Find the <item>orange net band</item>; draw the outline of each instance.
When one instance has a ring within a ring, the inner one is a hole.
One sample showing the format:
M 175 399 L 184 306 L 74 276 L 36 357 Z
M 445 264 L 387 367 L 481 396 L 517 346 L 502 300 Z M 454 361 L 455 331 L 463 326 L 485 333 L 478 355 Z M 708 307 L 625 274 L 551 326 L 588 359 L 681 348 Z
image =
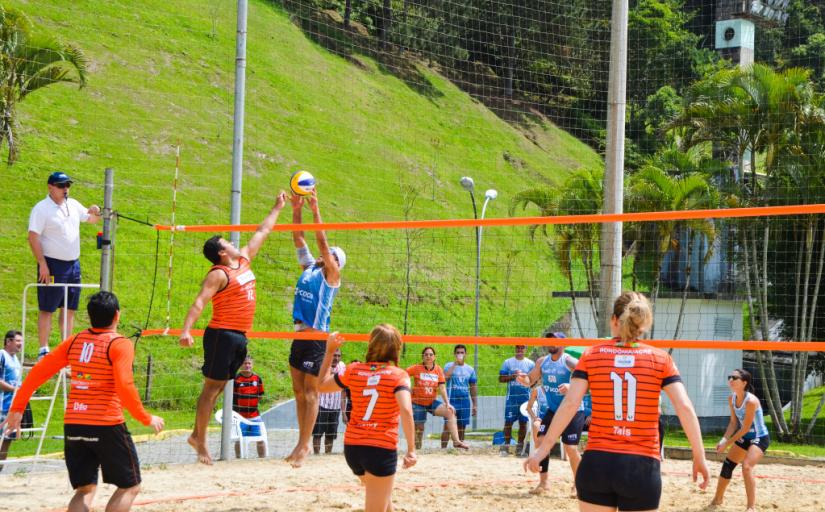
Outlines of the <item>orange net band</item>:
M 662 348 L 688 349 L 781 351 L 792 352 L 804 351 L 816 352 L 825 351 L 825 342 L 753 341 L 683 340 L 642 340 L 647 344 Z M 552 338 L 530 337 L 463 336 L 411 335 L 403 335 L 404 341 L 408 343 L 442 344 L 515 345 L 546 346 L 554 346 L 559 344 L 559 340 Z M 325 340 L 329 335 L 323 332 L 261 331 L 246 332 L 247 338 L 268 339 Z M 592 346 L 605 343 L 606 339 L 584 338 L 564 338 L 564 346 Z M 181 329 L 149 329 L 142 331 L 142 336 L 180 336 Z M 365 333 L 341 333 L 346 340 L 363 342 L 368 341 L 369 335 Z M 191 330 L 193 336 L 201 336 L 204 330 Z
M 274 226 L 273 231 L 362 230 L 437 228 L 543 225 L 657 221 L 714 218 L 737 218 L 771 216 L 825 214 L 825 204 L 804 205 L 674 211 L 608 214 L 494 218 L 480 219 L 454 219 L 399 221 L 347 222 L 312 224 L 282 224 Z M 155 225 L 155 230 L 199 232 L 251 232 L 257 230 L 258 225 L 250 224 L 219 224 L 215 225 Z

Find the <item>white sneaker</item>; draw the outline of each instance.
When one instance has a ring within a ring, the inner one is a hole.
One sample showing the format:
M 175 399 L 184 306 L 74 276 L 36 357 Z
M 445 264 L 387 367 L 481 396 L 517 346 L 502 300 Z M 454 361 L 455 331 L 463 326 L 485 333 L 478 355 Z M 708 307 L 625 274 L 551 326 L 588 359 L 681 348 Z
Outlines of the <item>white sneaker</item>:
M 41 347 L 39 350 L 37 358 L 36 362 L 37 361 L 38 362 L 46 355 L 50 352 L 49 348 L 47 347 Z

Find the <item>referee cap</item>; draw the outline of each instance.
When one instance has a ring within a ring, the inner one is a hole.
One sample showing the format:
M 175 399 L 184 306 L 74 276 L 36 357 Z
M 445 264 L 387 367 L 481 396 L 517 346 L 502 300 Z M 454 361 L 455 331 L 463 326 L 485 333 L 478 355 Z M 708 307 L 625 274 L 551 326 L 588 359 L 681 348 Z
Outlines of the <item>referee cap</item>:
M 73 183 L 73 180 L 66 174 L 64 172 L 56 171 L 49 175 L 47 182 L 50 185 L 61 183 Z

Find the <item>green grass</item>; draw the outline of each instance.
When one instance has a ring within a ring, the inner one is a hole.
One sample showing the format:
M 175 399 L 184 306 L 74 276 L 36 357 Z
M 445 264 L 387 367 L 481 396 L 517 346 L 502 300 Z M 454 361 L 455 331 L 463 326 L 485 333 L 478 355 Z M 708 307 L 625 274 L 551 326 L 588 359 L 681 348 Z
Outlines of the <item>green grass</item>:
M 825 457 L 825 446 L 821 445 L 807 444 L 793 444 L 780 442 L 772 439 L 768 451 L 768 455 L 797 457 L 820 458 Z M 668 431 L 665 438 L 665 446 L 689 446 L 688 441 L 683 432 Z M 703 442 L 706 449 L 714 450 L 719 441 L 720 435 L 704 435 Z
M 474 177 L 480 201 L 486 188 L 497 188 L 500 197 L 488 207 L 487 217 L 505 217 L 514 193 L 535 186 L 557 186 L 572 169 L 603 164 L 592 149 L 543 119 L 528 119 L 517 125 L 508 124 L 429 67 L 415 63 L 400 74 L 358 51 L 344 59 L 310 40 L 279 6 L 260 0 L 250 2 L 242 222 L 258 223 L 295 169 L 309 169 L 316 177 L 325 221 L 397 220 L 404 218 L 402 188 L 408 186 L 419 191 L 410 218 L 459 218 L 473 215 L 468 195 L 457 183 L 462 175 Z M 71 194 L 85 204 L 102 203 L 103 169 L 115 168 L 115 206 L 122 214 L 156 223 L 171 223 L 175 146 L 180 145 L 181 160 L 175 224 L 225 223 L 229 220 L 235 30 L 234 3 L 179 0 L 98 3 L 93 1 L 13 0 L 3 4 L 28 12 L 38 29 L 83 48 L 90 62 L 88 86 L 82 90 L 66 85 L 51 86 L 31 95 L 19 107 L 21 126 L 21 160 L 3 170 L 6 185 L 0 191 L 4 220 L 0 227 L 5 263 L 0 269 L 0 326 L 20 326 L 22 287 L 34 279 L 33 259 L 25 239 L 30 208 L 46 194 L 45 178 L 53 169 L 65 170 L 76 179 Z M 524 228 L 484 229 L 480 317 L 482 335 L 536 335 L 567 312 L 570 301 L 550 298 L 552 291 L 568 289 L 542 240 L 531 241 Z M 475 243 L 473 228 L 418 232 L 412 262 L 413 293 L 407 330 L 414 333 L 461 335 L 473 334 Z M 332 327 L 347 332 L 366 332 L 379 321 L 403 325 L 405 250 L 403 231 L 328 233 L 331 243 L 344 246 L 350 256 Z M 117 229 L 114 289 L 122 301 L 122 333 L 167 325 L 166 264 L 171 243 L 168 232 L 157 237 L 151 229 L 122 219 Z M 201 349 L 178 348 L 176 339 L 142 339 L 136 349 L 136 383 L 143 394 L 148 356 L 154 361 L 151 407 L 186 427 L 200 386 Z M 290 330 L 292 289 L 298 274 L 289 234 L 274 233 L 255 263 L 259 300 L 255 330 Z M 179 328 L 208 266 L 199 251 L 206 234 L 176 234 L 168 324 Z M 267 384 L 266 406 L 289 394 L 286 342 L 253 340 L 250 349 Z M 501 361 L 513 353 L 509 346 L 482 349 L 480 387 L 485 394 L 504 393 L 496 375 Z M 84 282 L 99 281 L 99 254 L 93 243 L 97 227 L 81 227 Z M 31 295 L 26 304 L 27 359 L 35 353 L 36 301 Z M 363 344 L 345 348 L 345 359 L 363 358 Z M 417 363 L 420 347 L 410 347 L 405 364 Z M 442 348 L 439 361 L 445 363 L 450 349 Z M 76 326 L 87 323 L 82 309 Z M 153 294 L 156 261 L 160 264 Z

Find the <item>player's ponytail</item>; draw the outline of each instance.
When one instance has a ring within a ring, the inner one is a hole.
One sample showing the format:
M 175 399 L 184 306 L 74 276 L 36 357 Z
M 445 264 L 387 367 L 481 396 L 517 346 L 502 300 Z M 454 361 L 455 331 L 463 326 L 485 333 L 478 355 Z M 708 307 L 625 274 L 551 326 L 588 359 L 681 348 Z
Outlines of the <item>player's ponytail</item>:
M 623 342 L 629 342 L 637 340 L 652 327 L 653 316 L 650 304 L 646 297 L 637 292 L 624 292 L 614 301 L 613 315 L 617 320 L 619 324 L 619 336 Z
M 390 362 L 397 366 L 399 362 L 403 344 L 400 331 L 392 325 L 388 324 L 377 324 L 370 333 L 369 342 L 366 357 L 366 362 Z

